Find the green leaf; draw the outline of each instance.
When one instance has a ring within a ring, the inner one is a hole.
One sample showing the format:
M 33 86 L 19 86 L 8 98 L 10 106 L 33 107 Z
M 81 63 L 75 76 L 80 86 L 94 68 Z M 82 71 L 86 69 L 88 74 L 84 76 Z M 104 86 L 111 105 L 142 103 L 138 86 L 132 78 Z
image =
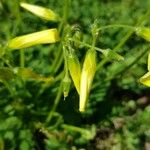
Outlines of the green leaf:
M 16 72 L 22 79 L 27 80 L 33 80 L 47 82 L 53 82 L 54 78 L 52 76 L 48 77 L 45 77 L 39 74 L 38 74 L 31 69 L 29 68 L 16 68 Z

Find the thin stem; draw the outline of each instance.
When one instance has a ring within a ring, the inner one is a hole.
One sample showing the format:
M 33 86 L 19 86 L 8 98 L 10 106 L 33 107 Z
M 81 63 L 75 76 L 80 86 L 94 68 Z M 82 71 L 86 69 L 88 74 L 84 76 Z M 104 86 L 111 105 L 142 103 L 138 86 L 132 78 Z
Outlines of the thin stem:
M 63 47 L 63 53 L 64 59 L 64 63 L 65 75 L 68 76 L 68 69 L 67 56 L 67 52 L 65 47 Z
M 121 70 L 117 72 L 116 73 L 116 74 L 111 77 L 107 78 L 106 81 L 109 80 L 110 80 L 124 72 L 125 72 L 133 66 L 135 66 L 133 65 L 137 63 L 137 61 L 139 61 L 146 53 L 150 52 L 148 51 L 150 47 L 149 45 L 149 47 L 145 49 L 141 52 L 140 52 L 136 58 L 127 66 Z
M 102 53 L 104 53 L 102 52 L 106 50 L 93 46 L 95 45 L 95 41 L 93 45 L 93 42 L 92 45 L 86 43 L 81 41 L 70 38 L 67 40 L 73 41 L 71 42 L 75 42 L 85 46 L 85 47 L 92 48 L 93 48 L 98 51 Z
M 65 25 L 67 22 L 69 9 L 70 1 L 71 0 L 65 0 L 65 3 L 63 13 L 64 11 L 63 17 L 63 21 Z
M 56 82 L 61 80 L 64 75 L 64 71 L 63 71 L 59 73 L 54 79 L 53 83 L 57 83 Z
M 117 51 L 123 46 L 133 33 L 134 32 L 133 28 L 132 30 L 129 30 L 128 32 L 122 39 L 114 48 L 114 49 L 112 50 Z M 145 22 L 145 21 L 150 14 L 150 10 L 149 10 L 145 13 L 147 14 L 145 14 L 137 21 L 136 26 L 140 26 L 144 24 Z M 105 57 L 97 66 L 97 70 L 100 70 L 108 61 L 107 57 L 106 59 Z
M 113 50 L 116 51 L 117 51 L 123 46 L 133 33 L 134 31 L 135 30 L 132 30 L 128 31 L 128 32 L 116 46 L 115 46 Z
M 55 98 L 53 106 L 51 110 L 48 115 L 47 120 L 46 118 L 46 123 L 49 123 L 50 122 L 57 107 L 61 98 L 62 94 L 62 83 L 61 83 L 59 88 L 58 91 L 56 98 Z
M 69 10 L 70 0 L 64 0 L 65 6 L 64 4 L 63 11 L 63 17 L 62 21 L 59 26 L 59 33 L 61 33 L 62 29 L 65 23 L 66 25 L 67 21 L 68 15 Z
M 103 26 L 99 28 L 98 27 L 98 31 L 110 28 L 125 28 L 134 30 L 136 28 L 134 27 L 129 25 L 119 24 L 113 24 L 109 25 Z
M 60 44 L 58 48 L 57 54 L 55 59 L 51 67 L 51 71 L 54 75 L 56 73 L 58 69 L 55 68 L 59 68 L 55 66 L 59 66 L 57 65 L 62 63 L 62 57 L 61 59 L 62 55 L 62 45 Z
M 57 72 L 63 61 L 62 50 L 62 46 L 60 43 L 58 50 L 57 55 L 52 65 L 51 73 L 52 72 L 54 74 Z M 63 31 L 64 33 L 63 27 L 66 23 L 67 25 L 68 14 L 69 10 L 70 0 L 65 0 L 65 4 L 63 10 L 63 17 L 62 21 L 59 26 L 59 30 L 58 28 L 60 35 L 62 31 L 62 39 L 63 37 L 63 33 L 64 35 Z

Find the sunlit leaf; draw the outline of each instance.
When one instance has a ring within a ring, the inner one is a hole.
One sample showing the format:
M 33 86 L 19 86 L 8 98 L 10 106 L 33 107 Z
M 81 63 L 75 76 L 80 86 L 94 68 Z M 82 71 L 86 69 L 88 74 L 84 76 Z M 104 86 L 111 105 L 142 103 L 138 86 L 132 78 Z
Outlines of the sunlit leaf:
M 51 82 L 55 79 L 54 78 L 50 76 L 51 77 L 43 77 L 43 76 L 36 73 L 32 70 L 28 68 L 17 68 L 15 72 L 23 79 L 26 80 L 33 80 L 47 82 Z

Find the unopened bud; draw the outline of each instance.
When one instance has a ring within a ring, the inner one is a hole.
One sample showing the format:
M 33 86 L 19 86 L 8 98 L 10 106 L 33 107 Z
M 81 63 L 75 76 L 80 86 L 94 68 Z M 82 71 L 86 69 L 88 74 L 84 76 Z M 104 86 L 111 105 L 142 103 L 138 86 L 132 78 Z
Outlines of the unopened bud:
M 59 36 L 58 31 L 55 27 L 54 29 L 43 30 L 43 31 L 33 33 L 17 37 L 9 41 L 11 42 L 8 43 L 8 47 L 12 49 L 18 49 L 30 47 L 38 44 L 43 44 L 54 43 L 60 40 Z
M 44 19 L 47 20 L 54 21 L 58 21 L 58 17 L 52 10 L 39 6 L 26 3 L 22 2 L 20 3 L 21 7 L 22 7 L 27 10 L 36 15 L 36 16 L 40 16 L 39 17 Z
M 65 75 L 64 79 L 63 80 L 63 88 L 64 98 L 66 98 L 67 97 L 70 90 L 70 87 L 71 81 L 68 75 Z
M 96 68 L 96 54 L 95 50 L 91 50 L 91 49 L 87 51 L 84 62 L 82 71 L 81 75 L 80 88 L 80 98 L 79 111 L 83 112 L 85 109 L 88 97 L 91 87 L 92 82 L 95 74 Z

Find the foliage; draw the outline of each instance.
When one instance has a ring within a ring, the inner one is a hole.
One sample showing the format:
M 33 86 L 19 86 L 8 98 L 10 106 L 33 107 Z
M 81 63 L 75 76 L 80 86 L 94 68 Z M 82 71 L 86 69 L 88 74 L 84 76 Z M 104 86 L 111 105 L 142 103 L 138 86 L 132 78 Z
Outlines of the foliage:
M 80 1 L 70 0 L 59 1 L 55 0 L 50 1 L 46 0 L 41 1 L 29 0 L 28 3 L 41 6 L 43 13 L 47 10 L 42 8 L 48 8 L 50 15 L 43 16 L 36 11 L 31 13 L 25 10 L 20 7 L 20 2 L 16 0 L 12 1 L 1 0 L 0 3 L 0 101 L 0 150 L 8 149 L 13 150 L 18 149 L 22 150 L 43 149 L 47 150 L 51 149 L 72 150 L 80 149 L 99 150 L 107 149 L 114 150 L 130 150 L 147 148 L 150 143 L 150 124 L 149 89 L 138 82 L 140 77 L 147 71 L 147 56 L 150 47 L 149 42 L 149 27 L 150 23 L 149 18 L 150 14 L 149 7 L 150 3 L 149 0 L 142 1 L 120 0 L 95 1 L 85 0 Z M 78 107 L 83 98 L 87 106 L 84 113 L 79 112 Z M 26 10 L 27 5 L 21 4 Z M 60 35 L 55 36 L 56 31 Z M 35 39 L 28 43 L 29 39 Z M 96 52 L 97 63 L 95 59 Z M 88 55 L 90 50 L 92 53 Z M 81 91 L 80 87 L 83 87 Z M 83 76 L 84 71 L 86 72 Z

